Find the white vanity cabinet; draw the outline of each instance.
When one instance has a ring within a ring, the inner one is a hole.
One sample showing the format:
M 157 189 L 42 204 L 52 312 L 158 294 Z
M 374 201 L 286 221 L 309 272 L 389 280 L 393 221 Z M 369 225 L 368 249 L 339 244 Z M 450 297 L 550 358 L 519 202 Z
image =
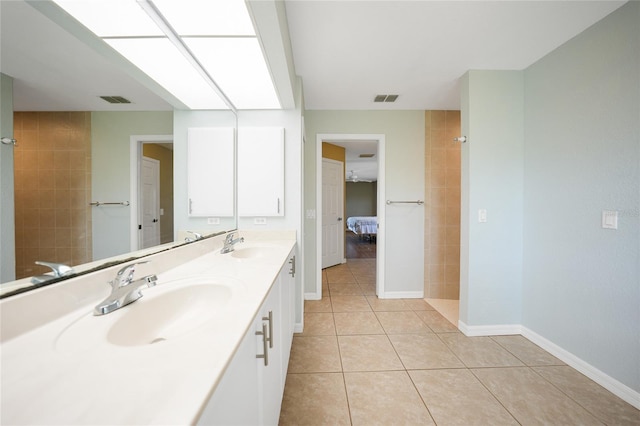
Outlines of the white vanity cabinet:
M 284 216 L 284 127 L 239 127 L 238 132 L 238 175 L 237 179 L 238 189 L 238 214 L 245 217 L 260 216 Z
M 295 280 L 290 272 L 293 265 L 288 261 L 295 258 L 295 247 L 288 258 L 242 341 L 198 421 L 202 425 L 277 425 L 278 423 L 292 342 L 295 318 Z
M 187 148 L 188 212 L 189 216 L 208 216 L 229 217 L 234 215 L 234 200 L 235 150 L 234 135 L 235 129 L 231 127 L 218 127 L 214 128 L 188 128 Z

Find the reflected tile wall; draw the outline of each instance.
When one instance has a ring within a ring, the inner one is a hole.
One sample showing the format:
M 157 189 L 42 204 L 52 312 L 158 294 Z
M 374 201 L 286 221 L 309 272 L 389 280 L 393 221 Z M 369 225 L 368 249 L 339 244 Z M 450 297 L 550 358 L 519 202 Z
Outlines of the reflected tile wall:
M 425 212 L 425 297 L 432 298 L 459 299 L 460 238 L 460 178 L 461 174 L 460 151 L 460 144 L 452 141 L 454 137 L 460 136 L 460 111 L 451 111 L 434 110 L 425 112 L 425 193 L 426 204 Z
M 92 258 L 91 209 L 89 205 L 91 190 L 91 112 L 14 112 L 14 131 L 18 144 L 15 149 L 15 162 L 14 166 L 15 182 L 16 254 L 16 279 L 47 272 L 49 269 L 33 264 L 37 259 L 73 265 L 89 262 Z

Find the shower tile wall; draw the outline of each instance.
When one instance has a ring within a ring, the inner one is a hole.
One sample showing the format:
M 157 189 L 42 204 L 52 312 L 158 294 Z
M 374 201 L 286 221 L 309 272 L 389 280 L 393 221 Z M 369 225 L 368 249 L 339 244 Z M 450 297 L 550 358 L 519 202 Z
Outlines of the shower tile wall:
M 33 264 L 37 259 L 73 265 L 84 263 L 92 260 L 91 209 L 89 205 L 91 188 L 91 112 L 14 112 L 14 134 L 19 143 L 15 149 L 14 171 L 15 175 L 16 279 L 45 272 L 49 269 Z
M 460 239 L 460 178 L 461 174 L 460 151 L 460 143 L 453 142 L 453 138 L 460 135 L 460 111 L 440 111 L 425 111 L 425 192 L 426 206 L 425 217 L 425 298 L 459 299 Z

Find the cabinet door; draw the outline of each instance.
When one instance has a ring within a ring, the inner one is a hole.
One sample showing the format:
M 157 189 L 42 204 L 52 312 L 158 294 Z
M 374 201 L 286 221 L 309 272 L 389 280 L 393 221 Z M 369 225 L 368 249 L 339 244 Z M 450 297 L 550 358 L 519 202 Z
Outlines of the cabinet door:
M 296 259 L 295 254 L 295 247 L 290 254 L 287 261 L 281 271 L 279 277 L 281 289 L 281 318 L 282 350 L 281 369 L 283 388 L 286 378 L 295 325 L 295 263 Z
M 292 340 L 295 317 L 294 309 L 295 287 L 295 280 L 291 274 L 292 263 L 285 263 L 246 335 L 197 423 L 205 425 L 278 425 Z M 295 252 L 295 248 L 290 255 L 291 260 Z
M 228 217 L 234 215 L 234 128 L 222 127 L 218 128 L 188 128 L 187 153 L 188 198 L 189 196 L 188 211 L 189 216 L 209 216 Z
M 258 371 L 256 367 L 256 355 L 262 352 L 262 346 L 257 346 L 255 332 L 262 324 L 261 318 L 256 318 L 253 325 L 245 336 L 236 353 L 231 361 L 198 421 L 198 425 L 255 425 L 260 424 L 261 414 L 259 403 L 260 384 Z
M 284 128 L 278 127 L 241 127 L 238 131 L 238 216 L 284 216 Z
M 268 362 L 265 363 L 264 359 L 258 359 L 258 374 L 261 386 L 260 399 L 261 425 L 277 425 L 278 423 L 284 387 L 284 383 L 282 382 L 281 365 L 283 343 L 282 339 L 281 328 L 282 319 L 280 301 L 280 284 L 277 279 L 261 309 L 263 324 L 265 324 L 269 335 L 269 341 L 267 346 L 268 358 Z M 258 344 L 263 345 L 262 336 L 259 336 Z

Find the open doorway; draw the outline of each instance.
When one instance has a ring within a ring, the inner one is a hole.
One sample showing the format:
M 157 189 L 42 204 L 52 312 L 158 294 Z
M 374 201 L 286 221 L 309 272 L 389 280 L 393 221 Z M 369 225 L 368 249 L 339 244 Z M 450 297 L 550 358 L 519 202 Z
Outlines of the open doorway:
M 360 291 L 366 295 L 380 295 L 384 293 L 384 135 L 356 134 L 318 134 L 317 139 L 317 203 L 319 222 L 317 239 L 320 244 L 317 262 L 318 267 L 317 296 L 319 298 L 330 289 L 331 284 L 346 280 L 354 280 L 353 286 L 341 285 L 338 291 Z M 340 229 L 339 239 L 342 244 L 342 265 L 324 269 L 326 265 L 325 253 L 328 245 L 326 231 L 330 228 L 324 223 L 330 216 L 326 206 L 329 202 L 325 188 L 328 182 L 325 163 L 329 163 L 323 156 L 323 143 L 344 148 L 344 164 L 338 164 L 341 169 L 341 187 L 344 192 L 343 207 L 340 214 L 336 214 Z
M 131 238 L 130 244 L 132 251 L 172 242 L 174 238 L 173 189 L 173 135 L 137 135 L 131 137 Z

